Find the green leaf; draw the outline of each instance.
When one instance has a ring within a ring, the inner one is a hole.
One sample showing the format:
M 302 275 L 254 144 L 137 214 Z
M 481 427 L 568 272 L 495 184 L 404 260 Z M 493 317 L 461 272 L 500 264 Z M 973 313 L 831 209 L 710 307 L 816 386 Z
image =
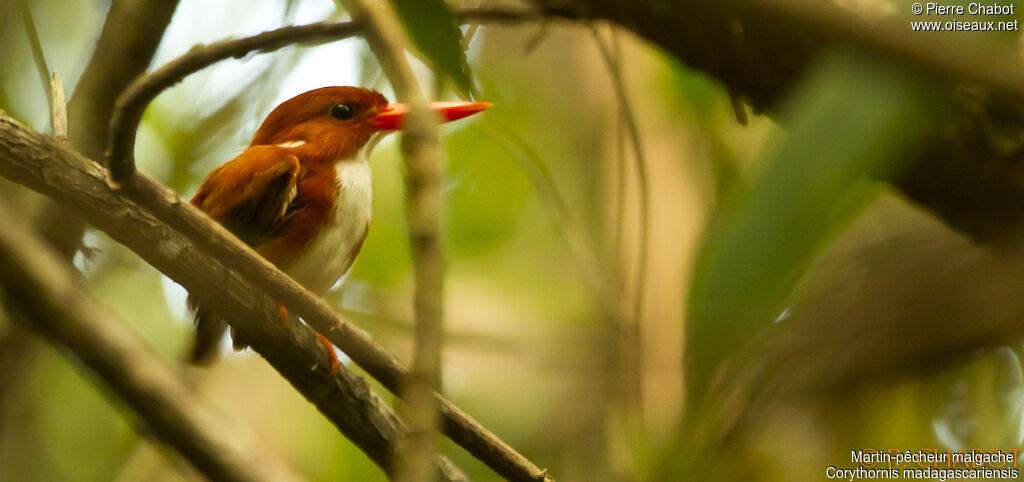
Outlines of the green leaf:
M 393 5 L 419 51 L 433 64 L 434 69 L 452 78 L 461 91 L 468 93 L 471 89 L 469 72 L 461 41 L 462 36 L 453 13 L 443 0 L 394 0 Z
M 522 212 L 531 189 L 529 181 L 511 151 L 495 148 L 494 141 L 476 129 L 467 128 L 452 132 L 447 139 L 447 156 L 449 164 L 448 188 L 445 192 L 448 244 L 456 255 L 472 255 L 492 252 L 511 237 L 522 222 Z
M 869 179 L 888 179 L 933 128 L 935 103 L 929 87 L 918 80 L 887 65 L 847 55 L 832 57 L 817 68 L 797 93 L 781 118 L 788 131 L 788 140 L 766 154 L 761 164 L 764 169 L 748 190 L 725 209 L 708 234 L 697 261 L 687 314 L 686 372 L 690 402 L 700 401 L 719 364 L 743 348 L 781 315 L 790 292 L 819 249 L 869 203 L 875 190 Z

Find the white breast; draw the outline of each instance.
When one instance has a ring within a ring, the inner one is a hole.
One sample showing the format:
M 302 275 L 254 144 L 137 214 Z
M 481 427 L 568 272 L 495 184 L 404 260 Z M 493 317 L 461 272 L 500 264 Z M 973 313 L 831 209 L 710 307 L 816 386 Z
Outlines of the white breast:
M 347 273 L 355 257 L 352 251 L 365 237 L 371 217 L 372 197 L 372 184 L 370 167 L 366 158 L 361 155 L 359 158 L 341 161 L 336 165 L 339 194 L 335 204 L 334 216 L 312 241 L 309 248 L 301 258 L 287 271 L 293 278 L 315 294 L 322 295 Z

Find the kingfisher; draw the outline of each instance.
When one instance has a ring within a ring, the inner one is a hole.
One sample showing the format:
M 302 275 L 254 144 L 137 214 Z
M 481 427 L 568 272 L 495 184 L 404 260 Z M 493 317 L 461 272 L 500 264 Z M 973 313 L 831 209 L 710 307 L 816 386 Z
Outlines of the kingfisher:
M 408 109 L 405 104 L 389 103 L 383 95 L 373 90 L 357 87 L 333 86 L 315 89 L 291 98 L 273 109 L 253 136 L 251 143 L 238 157 L 212 170 L 190 202 L 317 296 L 322 296 L 350 269 L 366 238 L 371 218 L 372 191 L 369 154 L 384 135 L 402 128 Z M 194 313 L 197 329 L 190 360 L 194 364 L 208 364 L 215 359 L 218 345 L 228 326 L 222 318 L 190 297 L 189 305 Z M 491 107 L 489 102 L 431 102 L 431 107 L 442 123 L 459 119 Z M 318 339 L 330 356 L 333 374 L 339 367 L 333 347 L 318 333 Z M 285 324 L 288 320 L 287 310 L 280 306 L 279 315 Z M 235 350 L 244 349 L 246 345 L 233 336 Z

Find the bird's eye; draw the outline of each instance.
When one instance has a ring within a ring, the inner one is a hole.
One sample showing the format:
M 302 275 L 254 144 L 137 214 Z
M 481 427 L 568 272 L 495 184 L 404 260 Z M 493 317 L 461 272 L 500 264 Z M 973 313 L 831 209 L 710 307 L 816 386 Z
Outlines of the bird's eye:
M 351 104 L 345 103 L 336 103 L 331 106 L 329 113 L 334 118 L 341 120 L 349 120 L 353 118 L 355 114 L 355 108 Z

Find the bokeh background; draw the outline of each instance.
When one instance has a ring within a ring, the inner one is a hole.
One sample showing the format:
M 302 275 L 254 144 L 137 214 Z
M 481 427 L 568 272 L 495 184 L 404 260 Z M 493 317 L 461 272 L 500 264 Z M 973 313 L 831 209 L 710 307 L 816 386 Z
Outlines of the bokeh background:
M 625 31 L 607 25 L 557 22 L 475 26 L 466 46 L 478 98 L 495 104 L 482 115 L 442 127 L 444 236 L 448 267 L 445 301 L 444 391 L 455 403 L 560 480 L 687 479 L 678 469 L 690 453 L 768 480 L 815 480 L 831 465 L 847 465 L 853 448 L 1018 448 L 1024 436 L 1024 376 L 1014 340 L 929 369 L 887 369 L 885 356 L 845 363 L 824 357 L 818 373 L 771 358 L 744 374 L 760 381 L 736 399 L 705 397 L 720 406 L 761 404 L 754 429 L 718 448 L 692 452 L 683 423 L 687 377 L 716 381 L 716 355 L 746 337 L 748 317 L 785 323 L 802 299 L 818 300 L 805 309 L 826 319 L 837 304 L 863 302 L 846 291 L 876 281 L 860 260 L 871 255 L 905 276 L 894 285 L 913 284 L 923 276 L 906 252 L 931 253 L 957 264 L 984 252 L 882 184 L 863 179 L 898 171 L 901 159 L 937 135 L 932 119 L 944 111 L 927 84 L 851 54 L 827 55 L 785 102 L 786 131 L 717 84 Z M 182 362 L 193 330 L 181 287 L 96 230 L 87 231 L 85 252 L 74 258 L 88 290 L 168 361 L 180 365 L 203 398 L 244 423 L 312 480 L 384 480 L 385 476 L 256 354 L 229 352 L 212 369 L 187 369 Z M 137 435 L 139 420 L 71 357 L 33 336 L 23 336 L 0 357 L 0 480 L 191 480 L 200 476 L 172 451 Z M 306 90 L 327 85 L 362 85 L 394 96 L 361 38 L 220 62 L 161 94 L 144 115 L 136 153 L 140 169 L 189 198 L 209 171 L 239 153 L 272 106 Z M 392 353 L 409 360 L 412 280 L 403 205 L 402 163 L 392 135 L 373 154 L 374 214 L 368 238 L 349 276 L 327 296 L 330 303 Z M 31 33 L 18 9 L 28 3 L 47 60 L 71 93 L 99 34 L 108 3 L 101 1 L 0 1 L 0 108 L 40 132 L 50 131 L 46 92 L 30 48 Z M 347 18 L 330 0 L 263 2 L 182 0 L 153 64 L 162 65 L 195 45 L 293 24 Z M 0 179 L 0 195 L 29 220 L 41 204 L 38 196 Z M 447 441 L 443 450 L 475 480 L 495 480 L 496 475 Z M 798 331 L 812 347 L 835 325 L 857 331 L 859 321 L 841 315 Z M 421 84 L 441 100 L 457 95 L 418 62 Z M 814 396 L 772 398 L 756 394 L 777 383 Z M 12 337 L 15 329 L 0 316 L 0 336 Z M 886 13 L 893 2 L 863 2 Z M 999 35 L 992 42 L 1016 42 L 1017 35 Z M 687 328 L 690 317 L 711 321 Z M 684 356 L 684 326 L 692 334 Z M 865 369 L 855 383 L 845 374 Z

